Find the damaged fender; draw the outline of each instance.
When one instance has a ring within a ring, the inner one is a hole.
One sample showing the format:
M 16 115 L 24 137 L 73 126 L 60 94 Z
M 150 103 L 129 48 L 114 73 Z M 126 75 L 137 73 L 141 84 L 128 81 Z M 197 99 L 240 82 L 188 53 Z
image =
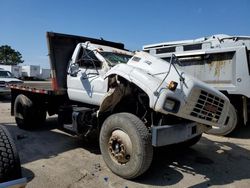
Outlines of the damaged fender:
M 141 89 L 147 94 L 149 98 L 150 104 L 149 103 L 150 108 L 154 108 L 154 105 L 157 99 L 157 97 L 153 94 L 157 87 L 160 83 L 160 80 L 155 77 L 152 76 L 143 70 L 136 68 L 126 64 L 119 64 L 106 73 L 105 78 L 117 75 L 133 83 Z M 115 106 L 126 93 L 128 93 L 130 88 L 125 87 L 121 85 L 118 86 L 110 89 L 108 93 L 105 96 L 101 104 L 99 111 L 104 111 L 108 108 L 111 108 Z M 144 81 L 146 80 L 147 82 Z

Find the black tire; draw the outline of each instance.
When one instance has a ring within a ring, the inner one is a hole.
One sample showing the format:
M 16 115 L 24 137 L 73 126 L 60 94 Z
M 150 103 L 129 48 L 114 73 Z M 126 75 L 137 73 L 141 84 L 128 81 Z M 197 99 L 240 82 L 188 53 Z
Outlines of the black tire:
M 105 120 L 102 126 L 100 134 L 99 142 L 102 155 L 105 162 L 108 167 L 116 174 L 126 179 L 132 179 L 137 177 L 143 174 L 149 167 L 152 161 L 153 157 L 153 149 L 151 141 L 151 136 L 147 128 L 144 124 L 139 118 L 132 114 L 128 113 L 118 113 L 110 116 Z M 115 158 L 121 155 L 121 158 Z
M 16 148 L 12 139 L 9 133 L 4 126 L 0 126 L 0 183 L 3 182 L 12 180 L 17 179 L 22 177 L 21 172 L 21 167 L 19 157 Z
M 18 127 L 22 129 L 32 129 L 44 123 L 44 122 L 46 118 L 46 111 L 43 105 L 35 105 L 32 101 L 31 99 L 30 99 L 26 96 L 22 94 L 21 94 L 16 97 L 14 105 L 14 113 L 16 122 Z

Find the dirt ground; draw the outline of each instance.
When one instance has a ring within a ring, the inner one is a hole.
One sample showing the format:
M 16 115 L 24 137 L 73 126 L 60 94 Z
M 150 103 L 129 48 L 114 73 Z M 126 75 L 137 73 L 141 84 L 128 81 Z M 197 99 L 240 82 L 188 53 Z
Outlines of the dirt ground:
M 188 149 L 172 148 L 162 148 L 155 151 L 153 163 L 147 173 L 141 177 L 131 181 L 125 180 L 115 175 L 107 168 L 102 159 L 98 145 L 94 144 L 89 144 L 78 138 L 65 133 L 58 129 L 57 124 L 56 117 L 49 118 L 44 126 L 34 131 L 30 131 L 20 130 L 16 125 L 13 117 L 10 116 L 10 103 L 8 98 L 0 96 L 0 123 L 8 129 L 15 140 L 19 153 L 22 165 L 22 172 L 24 177 L 27 177 L 28 181 L 27 188 L 44 188 L 42 187 L 51 188 L 59 187 L 66 188 L 86 187 L 93 188 L 131 188 L 166 187 L 190 187 L 194 188 L 211 187 L 237 187 L 246 188 L 250 187 L 250 126 L 243 127 L 239 130 L 230 138 L 212 136 L 204 134 L 199 143 Z

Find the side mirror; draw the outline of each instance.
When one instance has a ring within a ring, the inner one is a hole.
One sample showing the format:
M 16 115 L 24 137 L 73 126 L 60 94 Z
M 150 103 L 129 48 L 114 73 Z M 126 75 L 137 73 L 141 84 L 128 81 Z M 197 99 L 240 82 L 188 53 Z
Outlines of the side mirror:
M 76 63 L 74 63 L 70 65 L 70 67 L 69 74 L 74 77 L 76 77 L 78 72 L 81 71 L 79 69 L 79 65 Z

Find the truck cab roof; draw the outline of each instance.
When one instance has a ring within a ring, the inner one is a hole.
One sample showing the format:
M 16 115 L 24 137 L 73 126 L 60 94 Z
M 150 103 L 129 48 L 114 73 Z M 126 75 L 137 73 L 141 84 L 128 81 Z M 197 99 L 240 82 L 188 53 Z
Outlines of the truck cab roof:
M 79 45 L 83 46 L 88 49 L 91 50 L 97 50 L 98 52 L 102 52 L 102 51 L 106 52 L 110 52 L 122 54 L 125 54 L 133 56 L 134 54 L 133 52 L 126 50 L 113 47 L 104 45 L 96 44 L 92 43 L 88 41 L 84 43 L 80 43 Z

